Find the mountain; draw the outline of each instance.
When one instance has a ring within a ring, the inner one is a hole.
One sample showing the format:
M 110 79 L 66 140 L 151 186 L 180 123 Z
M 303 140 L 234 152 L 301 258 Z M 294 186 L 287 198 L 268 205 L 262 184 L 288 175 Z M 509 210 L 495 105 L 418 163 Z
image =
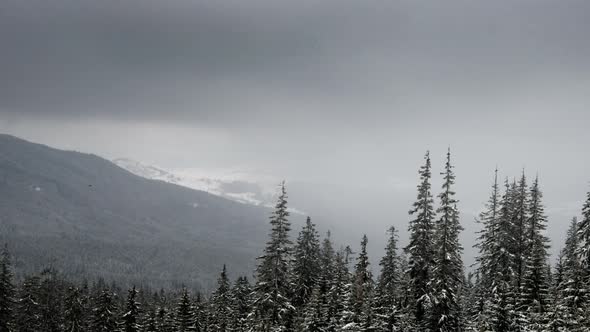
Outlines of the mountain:
M 178 169 L 165 169 L 161 167 L 150 165 L 127 158 L 119 158 L 112 161 L 117 165 L 136 175 L 149 179 L 158 180 L 183 186 L 194 189 L 203 191 L 235 201 L 246 204 L 269 207 L 273 205 L 273 195 L 279 180 L 271 176 L 255 174 L 234 170 L 213 170 L 192 168 Z
M 65 273 L 80 277 L 102 277 L 130 283 L 177 287 L 182 284 L 192 287 L 211 288 L 223 263 L 227 264 L 231 275 L 245 274 L 250 277 L 267 235 L 269 208 L 243 204 L 205 192 L 174 184 L 173 176 L 155 168 L 150 170 L 153 176 L 165 181 L 152 180 L 138 176 L 96 155 L 59 150 L 6 135 L 0 135 L 0 241 L 7 243 L 16 260 L 15 265 L 18 274 L 37 272 L 46 266 L 47 262 Z

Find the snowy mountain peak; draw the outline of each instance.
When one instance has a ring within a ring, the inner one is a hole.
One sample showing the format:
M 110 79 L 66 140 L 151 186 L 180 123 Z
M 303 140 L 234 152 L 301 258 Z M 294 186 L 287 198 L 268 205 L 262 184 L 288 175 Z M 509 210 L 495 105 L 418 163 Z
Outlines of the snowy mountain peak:
M 213 171 L 195 168 L 181 169 L 165 169 L 160 167 L 149 165 L 133 160 L 126 158 L 119 158 L 112 161 L 118 166 L 134 174 L 145 178 L 167 182 L 206 192 L 245 204 L 249 204 L 259 206 L 271 206 L 273 193 L 268 186 L 271 182 L 278 183 L 275 179 L 267 176 L 261 177 L 257 180 L 250 180 L 257 177 L 247 172 L 232 170 L 217 170 Z

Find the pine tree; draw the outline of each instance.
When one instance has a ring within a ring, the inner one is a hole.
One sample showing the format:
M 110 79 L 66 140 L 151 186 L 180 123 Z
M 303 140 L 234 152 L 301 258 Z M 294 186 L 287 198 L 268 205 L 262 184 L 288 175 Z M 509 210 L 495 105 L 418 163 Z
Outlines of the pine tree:
M 63 280 L 59 278 L 57 271 L 54 268 L 50 267 L 42 271 L 41 274 L 39 293 L 39 306 L 41 313 L 42 330 L 48 332 L 60 332 L 63 325 L 63 295 L 65 292 L 65 285 Z
M 505 181 L 505 191 L 501 198 L 500 203 L 499 216 L 493 230 L 495 240 L 490 243 L 489 272 L 491 276 L 491 299 L 488 306 L 486 305 L 482 314 L 491 327 L 492 331 L 497 332 L 508 332 L 515 321 L 514 312 L 515 298 L 514 289 L 512 284 L 514 275 L 513 266 L 513 259 L 509 250 L 514 244 L 512 221 L 512 210 L 514 186 L 509 185 L 508 180 Z
M 587 194 L 587 199 L 583 206 L 582 213 L 582 218 L 580 222 L 577 234 L 579 238 L 579 246 L 578 253 L 581 262 L 584 275 L 584 282 L 588 285 L 590 285 L 590 190 Z
M 245 276 L 238 277 L 231 291 L 231 300 L 232 316 L 231 331 L 246 331 L 248 324 L 248 316 L 251 306 L 251 296 L 252 290 L 250 284 Z
M 316 285 L 313 290 L 309 300 L 306 304 L 303 310 L 302 316 L 298 327 L 298 331 L 304 332 L 320 332 L 325 331 L 326 326 L 328 325 L 327 320 L 327 309 L 322 300 L 322 297 L 319 285 Z
M 416 324 L 419 326 L 424 323 L 427 311 L 430 304 L 430 298 L 431 292 L 428 284 L 431 276 L 431 267 L 433 263 L 434 252 L 433 247 L 434 220 L 433 199 L 431 193 L 431 164 L 428 151 L 425 156 L 425 163 L 420 169 L 420 183 L 417 188 L 418 190 L 417 199 L 409 213 L 415 217 L 410 222 L 409 228 L 410 238 L 410 243 L 405 249 L 408 256 L 408 260 L 411 291 L 415 300 L 411 301 L 414 308 L 414 316 Z
M 513 269 L 515 273 L 514 280 L 514 291 L 516 294 L 520 293 L 526 264 L 526 259 L 530 254 L 529 250 L 527 229 L 528 213 L 528 203 L 529 201 L 527 188 L 528 188 L 524 171 L 520 179 L 513 192 L 512 200 L 512 229 L 514 240 L 510 249 L 513 259 Z
M 186 332 L 195 330 L 194 321 L 195 320 L 193 308 L 188 292 L 185 287 L 182 292 L 181 298 L 177 306 L 176 314 L 175 319 L 175 328 L 177 332 Z
M 329 284 L 329 290 L 327 294 L 327 315 L 328 319 L 326 331 L 336 332 L 344 322 L 344 319 L 347 307 L 346 305 L 350 296 L 350 281 L 351 277 L 348 267 L 348 252 L 340 249 L 336 254 L 334 260 L 333 274 Z
M 36 332 L 42 330 L 41 309 L 39 304 L 40 290 L 40 278 L 37 276 L 32 276 L 25 279 L 19 291 L 19 297 L 16 310 L 16 323 L 17 331 L 22 332 Z
M 10 332 L 13 321 L 13 311 L 15 291 L 12 281 L 12 275 L 10 257 L 7 247 L 5 247 L 0 255 L 0 332 Z
M 93 332 L 110 332 L 115 331 L 116 327 L 117 327 L 115 315 L 116 309 L 114 298 L 114 294 L 105 288 L 95 300 L 93 312 L 93 317 L 91 323 L 90 330 Z
M 146 314 L 144 318 L 143 331 L 146 332 L 159 332 L 158 326 L 158 322 L 157 313 L 155 305 L 148 309 Z
M 349 324 L 347 329 L 359 329 L 363 331 L 367 330 L 373 327 L 374 323 L 374 315 L 372 311 L 372 304 L 374 283 L 371 271 L 369 267 L 369 261 L 366 247 L 368 242 L 367 236 L 364 235 L 361 242 L 361 249 L 356 263 L 352 281 L 351 294 L 349 301 L 349 305 L 350 315 L 347 320 Z
M 549 279 L 546 262 L 548 257 L 547 249 L 549 240 L 544 234 L 547 222 L 542 201 L 542 191 L 539 189 L 538 176 L 533 183 L 529 196 L 526 231 L 527 235 L 526 242 L 527 246 L 522 284 L 520 291 L 519 308 L 520 314 L 526 316 L 521 319 L 527 323 L 530 329 L 538 330 L 545 325 L 543 318 L 548 308 L 548 297 Z
M 65 299 L 65 310 L 64 314 L 65 322 L 65 327 L 66 331 L 71 332 L 83 332 L 87 331 L 87 325 L 86 327 L 87 317 L 86 316 L 88 308 L 87 307 L 87 302 L 84 295 L 78 287 L 69 287 L 67 295 Z
M 231 316 L 231 301 L 230 286 L 225 263 L 218 279 L 218 286 L 211 299 L 211 315 L 210 330 L 216 332 L 223 332 L 227 331 Z
M 139 312 L 139 304 L 136 300 L 137 294 L 138 293 L 134 285 L 128 292 L 126 303 L 125 312 L 122 317 L 122 324 L 124 332 L 137 332 L 141 330 L 141 326 L 138 322 Z
M 306 304 L 310 297 L 313 290 L 318 282 L 320 275 L 320 249 L 319 236 L 309 216 L 299 235 L 294 249 L 293 276 L 294 291 L 292 301 L 293 306 L 297 309 L 301 308 Z
M 400 312 L 400 307 L 398 290 L 400 281 L 400 260 L 397 251 L 397 230 L 392 226 L 388 229 L 389 237 L 384 256 L 380 261 L 381 271 L 378 279 L 376 291 L 375 302 L 376 307 L 375 309 L 379 327 L 383 331 L 394 331 L 397 329 Z
M 459 222 L 459 213 L 456 206 L 457 202 L 454 196 L 453 186 L 455 182 L 455 177 L 452 168 L 449 149 L 445 166 L 445 171 L 440 174 L 444 176 L 443 191 L 439 194 L 440 206 L 437 212 L 441 215 L 436 224 L 434 265 L 432 272 L 432 278 L 430 288 L 432 289 L 433 305 L 431 319 L 431 329 L 437 331 L 457 331 L 461 329 L 460 324 L 462 320 L 458 294 L 463 282 L 463 263 L 461 258 L 462 248 L 459 242 L 459 234 L 462 228 Z
M 501 234 L 498 233 L 498 229 L 500 214 L 500 192 L 498 182 L 498 169 L 496 168 L 494 174 L 494 180 L 490 196 L 485 206 L 485 210 L 481 212 L 477 221 L 482 224 L 482 228 L 477 239 L 477 243 L 474 247 L 478 249 L 479 253 L 476 259 L 477 266 L 476 275 L 478 276 L 477 280 L 473 286 L 473 314 L 471 318 L 475 323 L 478 330 L 488 330 L 490 327 L 490 309 L 494 292 L 493 286 L 494 282 L 495 270 L 498 266 L 496 260 L 501 239 Z
M 257 268 L 257 280 L 254 290 L 255 299 L 253 304 L 257 331 L 266 332 L 284 329 L 288 327 L 290 317 L 294 309 L 290 301 L 290 294 L 292 289 L 290 265 L 291 257 L 291 242 L 288 234 L 291 228 L 288 218 L 289 214 L 287 210 L 287 193 L 283 182 L 280 187 L 280 195 L 273 214 L 270 219 L 272 230 L 263 255 L 259 258 L 260 262 Z

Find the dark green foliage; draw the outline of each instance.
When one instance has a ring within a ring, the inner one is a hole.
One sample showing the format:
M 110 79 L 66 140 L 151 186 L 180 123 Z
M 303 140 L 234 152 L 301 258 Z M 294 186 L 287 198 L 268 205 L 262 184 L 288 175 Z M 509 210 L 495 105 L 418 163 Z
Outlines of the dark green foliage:
M 270 238 L 267 243 L 263 254 L 259 259 L 260 263 L 257 268 L 257 280 L 254 290 L 254 320 L 256 324 L 256 330 L 264 332 L 279 329 L 286 328 L 293 313 L 294 308 L 289 300 L 292 290 L 291 273 L 290 268 L 292 247 L 289 239 L 290 223 L 288 219 L 289 215 L 287 208 L 287 195 L 284 183 L 280 187 L 280 194 L 275 209 L 270 219 L 271 229 Z
M 76 287 L 70 286 L 67 292 L 64 305 L 64 310 L 65 330 L 69 332 L 83 332 L 87 331 L 88 309 L 88 304 L 87 295 L 80 288 Z
M 135 286 L 128 291 L 128 295 L 126 300 L 125 311 L 122 317 L 122 324 L 124 332 L 137 332 L 141 330 L 141 326 L 138 321 L 140 315 L 139 308 L 139 303 L 136 301 L 137 293 Z
M 181 296 L 180 301 L 177 306 L 176 314 L 175 319 L 175 327 L 176 331 L 181 332 L 195 331 L 195 321 L 194 310 L 188 291 L 184 289 Z
M 12 279 L 11 262 L 10 256 L 7 247 L 5 247 L 0 255 L 0 332 L 9 332 L 12 324 L 13 324 L 13 311 L 15 291 Z
M 445 166 L 445 171 L 441 174 L 445 178 L 440 195 L 440 206 L 437 212 L 440 216 L 436 223 L 436 232 L 434 240 L 435 253 L 431 279 L 429 284 L 432 294 L 431 330 L 446 332 L 457 331 L 462 329 L 461 325 L 462 319 L 459 301 L 459 294 L 464 280 L 462 257 L 462 247 L 459 242 L 459 234 L 462 228 L 459 222 L 459 212 L 457 208 L 457 201 L 454 197 L 455 193 L 453 189 L 455 178 L 452 168 L 449 149 Z
M 117 308 L 115 302 L 115 295 L 109 289 L 103 289 L 94 301 L 93 315 L 90 327 L 90 331 L 95 332 L 112 332 L 117 328 L 116 315 Z
M 434 217 L 433 200 L 431 192 L 431 164 L 428 151 L 424 157 L 425 163 L 420 169 L 420 182 L 417 188 L 418 192 L 416 201 L 413 204 L 413 208 L 408 212 L 415 218 L 409 223 L 410 243 L 405 249 L 408 256 L 408 265 L 411 291 L 413 299 L 410 303 L 414 308 L 414 316 L 416 324 L 424 324 L 427 310 L 430 305 L 430 299 L 431 293 L 429 284 L 431 276 L 431 268 L 434 264 L 434 251 L 433 247 L 434 227 Z
M 320 274 L 320 249 L 319 236 L 309 216 L 299 235 L 294 250 L 293 281 L 294 290 L 292 303 L 295 308 L 298 309 L 304 306 L 311 296 L 311 294 L 319 280 Z
M 231 320 L 231 314 L 232 306 L 230 290 L 230 283 L 227 274 L 226 267 L 224 264 L 222 271 L 218 279 L 218 286 L 211 299 L 211 309 L 209 326 L 211 331 L 218 332 L 223 332 L 228 331 Z

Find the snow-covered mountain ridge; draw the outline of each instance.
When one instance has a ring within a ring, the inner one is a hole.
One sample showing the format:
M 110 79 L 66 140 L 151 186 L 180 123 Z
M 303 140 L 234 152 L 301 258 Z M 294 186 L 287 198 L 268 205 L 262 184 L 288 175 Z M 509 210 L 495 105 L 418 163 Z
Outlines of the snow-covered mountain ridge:
M 126 158 L 119 158 L 112 161 L 118 166 L 134 174 L 145 178 L 162 181 L 194 189 L 203 191 L 235 201 L 246 204 L 261 206 L 272 206 L 274 191 L 278 180 L 271 176 L 254 174 L 247 172 L 232 170 L 211 170 L 194 168 L 176 169 L 167 169 L 160 167 L 146 164 Z

